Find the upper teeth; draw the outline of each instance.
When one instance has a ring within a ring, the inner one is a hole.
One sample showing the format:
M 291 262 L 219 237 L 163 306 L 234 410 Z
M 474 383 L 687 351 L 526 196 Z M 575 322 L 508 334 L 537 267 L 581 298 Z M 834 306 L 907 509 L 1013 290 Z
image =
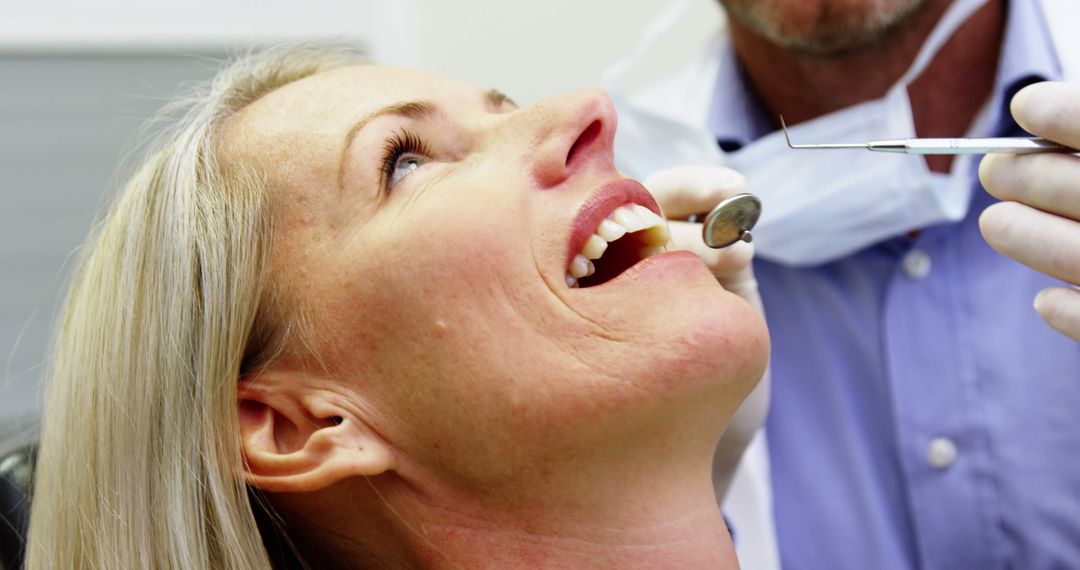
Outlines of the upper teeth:
M 568 286 L 573 287 L 577 285 L 577 280 L 593 274 L 595 270 L 592 260 L 599 259 L 607 249 L 609 243 L 617 240 L 629 233 L 643 232 L 644 246 L 640 252 L 642 258 L 662 252 L 670 239 L 670 235 L 666 221 L 651 210 L 639 204 L 626 204 L 615 209 L 606 219 L 602 220 L 583 246 L 581 252 L 574 257 L 570 264 L 566 278 Z

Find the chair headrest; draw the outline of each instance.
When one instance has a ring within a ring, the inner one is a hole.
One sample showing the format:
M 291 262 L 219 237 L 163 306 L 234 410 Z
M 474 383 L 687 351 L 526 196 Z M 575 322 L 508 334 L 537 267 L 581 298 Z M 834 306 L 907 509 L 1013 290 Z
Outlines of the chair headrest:
M 30 493 L 36 457 L 36 445 L 26 445 L 0 455 L 0 570 L 13 570 L 21 568 L 25 547 L 25 539 L 29 517 Z

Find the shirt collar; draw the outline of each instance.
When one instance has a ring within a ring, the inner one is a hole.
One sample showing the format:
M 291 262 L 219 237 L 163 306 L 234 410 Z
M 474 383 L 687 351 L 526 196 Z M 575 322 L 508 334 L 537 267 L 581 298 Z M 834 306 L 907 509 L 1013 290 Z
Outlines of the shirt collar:
M 1063 73 L 1040 2 L 1029 0 L 1013 0 L 1008 3 L 1008 13 L 991 108 L 994 113 L 993 124 L 996 134 L 1011 130 L 1016 126 L 1009 111 L 1009 104 L 1014 94 L 1024 87 L 1036 82 L 1063 79 Z
M 996 110 L 993 122 L 996 131 L 1004 131 L 1012 125 L 1008 104 L 1014 94 L 1026 85 L 1040 81 L 1061 79 L 1063 74 L 1040 3 L 1032 0 L 1009 0 L 1003 41 L 991 109 Z M 767 116 L 736 57 L 734 49 L 729 41 L 722 44 L 718 70 L 708 127 L 725 150 L 733 149 L 767 134 L 773 130 L 774 121 Z
M 729 41 L 723 43 L 719 49 L 724 50 L 720 54 L 713 99 L 708 116 L 709 130 L 717 139 L 723 150 L 730 151 L 771 131 L 773 122 L 768 119 L 755 91 L 750 84 L 737 58 L 733 45 Z

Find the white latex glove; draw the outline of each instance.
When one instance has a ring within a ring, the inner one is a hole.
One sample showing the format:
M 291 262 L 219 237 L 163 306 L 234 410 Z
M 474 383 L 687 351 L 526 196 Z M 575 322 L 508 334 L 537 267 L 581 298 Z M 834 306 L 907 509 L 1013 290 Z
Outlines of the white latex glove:
M 989 192 L 1004 201 L 986 209 L 980 218 L 980 228 L 987 242 L 999 252 L 1021 263 L 1072 285 L 1042 290 L 1034 299 L 1035 310 L 1052 327 L 1080 342 L 1080 293 L 1075 286 L 1080 283 L 1080 157 L 1069 154 L 1030 154 L 1026 155 L 987 155 L 980 165 L 980 179 Z M 1080 84 L 1040 83 L 1021 90 L 1012 100 L 1011 110 L 1019 125 L 1033 134 L 1076 148 L 1080 148 Z
M 702 258 L 724 288 L 739 295 L 761 312 L 763 308 L 751 262 L 754 253 L 752 244 L 740 242 L 723 249 L 712 249 L 705 245 L 702 236 L 703 224 L 678 221 L 694 214 L 706 213 L 722 200 L 746 190 L 745 177 L 733 170 L 720 167 L 679 167 L 658 172 L 643 182 L 656 198 L 669 222 L 673 246 L 678 249 L 690 251 Z M 769 403 L 769 373 L 767 370 L 760 382 L 741 405 L 719 442 L 714 459 L 713 478 L 718 500 L 722 502 L 741 457 L 753 436 L 764 421 Z

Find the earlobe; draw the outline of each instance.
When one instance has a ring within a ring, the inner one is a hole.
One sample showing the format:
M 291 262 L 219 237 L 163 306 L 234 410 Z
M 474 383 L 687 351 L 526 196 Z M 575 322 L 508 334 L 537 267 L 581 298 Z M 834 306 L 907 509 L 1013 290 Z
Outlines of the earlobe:
M 334 403 L 332 399 L 317 391 L 303 388 L 304 383 L 290 374 L 288 379 L 275 378 L 279 373 L 262 373 L 255 379 L 241 379 L 239 388 L 238 410 L 246 483 L 265 491 L 289 493 L 314 492 L 351 477 L 379 475 L 395 468 L 394 456 L 388 444 L 380 438 L 358 417 Z

